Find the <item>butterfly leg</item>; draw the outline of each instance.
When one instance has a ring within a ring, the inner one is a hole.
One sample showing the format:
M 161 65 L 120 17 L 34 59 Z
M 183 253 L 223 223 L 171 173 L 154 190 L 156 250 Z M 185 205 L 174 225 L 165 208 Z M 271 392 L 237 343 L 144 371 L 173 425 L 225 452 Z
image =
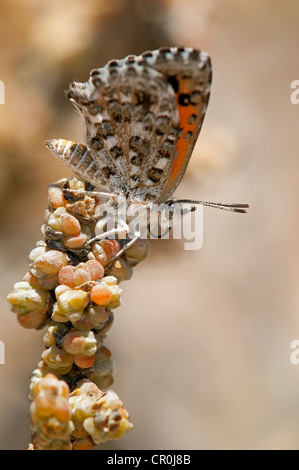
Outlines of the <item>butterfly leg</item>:
M 121 238 L 124 238 L 128 231 L 128 227 L 126 223 L 122 221 L 120 221 L 119 226 L 95 236 L 86 243 L 86 246 L 89 246 L 95 242 L 104 239 L 111 237 L 113 235 L 117 235 Z
M 126 250 L 130 247 L 140 238 L 140 234 L 136 235 L 135 235 L 133 239 L 128 242 L 125 246 L 123 246 L 121 250 L 111 259 L 109 264 L 115 261 L 124 254 Z
M 178 212 L 176 209 L 173 212 L 173 205 L 178 202 L 174 200 L 170 200 L 164 203 L 165 208 L 161 212 L 161 216 L 169 214 L 169 216 L 166 221 L 168 223 L 161 223 L 158 231 L 159 233 L 153 233 L 150 223 L 148 227 L 149 234 L 151 238 L 160 239 L 165 238 L 172 229 L 174 225 L 180 221 L 183 216 L 190 212 L 196 211 L 197 207 L 195 206 L 187 208 L 182 208 L 180 204 Z M 157 227 L 155 225 L 154 229 L 157 231 Z M 162 231 L 164 227 L 164 233 Z

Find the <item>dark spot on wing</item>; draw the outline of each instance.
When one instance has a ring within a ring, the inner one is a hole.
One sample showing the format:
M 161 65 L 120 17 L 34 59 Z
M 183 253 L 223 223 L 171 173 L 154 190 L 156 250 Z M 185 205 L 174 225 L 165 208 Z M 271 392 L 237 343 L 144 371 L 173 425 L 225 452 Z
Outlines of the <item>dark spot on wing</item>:
M 138 155 L 143 156 L 141 157 L 148 155 L 149 151 L 149 143 L 144 139 L 138 136 L 135 136 L 131 137 L 129 144 L 130 149 L 136 152 L 137 154 Z
M 190 103 L 190 95 L 185 93 L 181 93 L 179 96 L 178 100 L 179 104 L 179 105 L 184 106 L 188 106 Z
M 117 100 L 110 100 L 108 103 L 107 109 L 109 113 L 114 120 L 118 122 L 121 121 L 122 116 L 121 107 Z
M 199 91 L 194 91 L 191 95 L 190 100 L 191 104 L 195 105 L 199 103 L 200 103 L 200 102 L 202 98 L 202 93 Z
M 163 135 L 168 131 L 169 125 L 169 118 L 166 116 L 160 116 L 156 121 L 156 126 L 155 131 L 157 135 Z
M 195 114 L 191 114 L 188 121 L 189 124 L 194 124 L 197 118 L 197 115 Z
M 178 92 L 179 88 L 179 83 L 176 77 L 174 76 L 172 76 L 168 78 L 168 81 L 172 87 L 176 94 Z
M 133 106 L 129 103 L 123 103 L 122 107 L 122 111 L 123 121 L 126 122 L 130 122 L 132 118 L 133 110 Z
M 143 52 L 142 57 L 147 58 L 149 58 L 153 56 L 152 52 L 150 51 L 148 51 L 144 53 Z
M 187 143 L 191 138 L 192 136 L 192 133 L 193 132 L 189 131 L 185 134 L 184 139 Z
M 115 146 L 110 149 L 110 153 L 113 158 L 116 159 L 121 157 L 123 153 L 122 152 L 122 151 L 121 147 L 120 147 L 116 145 L 117 146 Z
M 164 170 L 156 168 L 153 168 L 149 170 L 147 174 L 148 178 L 155 183 L 159 182 L 162 176 Z
M 200 56 L 200 52 L 198 50 L 194 49 L 193 49 L 191 53 L 189 55 L 190 59 L 198 61 L 196 60 L 199 60 Z
M 96 124 L 97 129 L 97 133 L 99 137 L 101 137 L 105 139 L 109 137 L 110 136 L 114 136 L 114 129 L 110 122 L 110 121 L 105 120 L 101 123 L 97 125 Z
M 102 167 L 101 171 L 104 176 L 108 179 L 113 175 L 115 174 L 115 170 L 112 168 L 107 166 L 103 168 Z
M 169 158 L 173 156 L 174 149 L 174 145 L 172 141 L 168 139 L 166 139 L 161 146 L 158 152 L 158 155 L 161 157 L 165 158 Z
M 98 138 L 99 137 L 93 137 L 91 140 L 91 148 L 95 150 L 96 151 L 98 151 L 104 148 L 103 140 Z
M 90 115 L 94 116 L 103 112 L 103 107 L 97 104 L 90 104 L 88 107 L 88 111 L 90 114 Z

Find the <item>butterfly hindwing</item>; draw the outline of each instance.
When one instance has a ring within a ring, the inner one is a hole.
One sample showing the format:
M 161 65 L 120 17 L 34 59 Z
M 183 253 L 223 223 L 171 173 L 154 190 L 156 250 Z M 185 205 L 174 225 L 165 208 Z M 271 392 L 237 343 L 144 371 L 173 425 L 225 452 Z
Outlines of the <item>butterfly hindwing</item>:
M 45 142 L 47 147 L 55 156 L 72 169 L 75 175 L 76 175 L 82 179 L 88 181 L 93 185 L 105 190 L 109 189 L 101 172 L 95 162 L 88 148 L 84 145 L 76 142 L 63 139 L 52 139 Z
M 74 170 L 75 174 L 97 186 L 103 188 L 112 193 L 125 195 L 130 201 L 148 202 L 165 202 L 176 189 L 185 172 L 203 122 L 208 101 L 211 81 L 211 64 L 207 54 L 191 48 L 180 48 L 172 47 L 146 52 L 139 56 L 129 56 L 122 60 L 111 61 L 105 67 L 91 71 L 89 82 L 83 83 L 73 82 L 67 94 L 85 120 L 86 132 L 86 146 L 61 139 L 49 141 L 47 145 L 51 151 Z
M 84 84 L 75 83 L 70 87 L 69 96 L 85 119 L 87 144 L 95 162 L 110 187 L 110 191 L 126 195 L 132 200 L 141 201 L 157 199 L 166 185 L 171 171 L 173 160 L 176 156 L 176 151 L 179 123 L 179 118 L 175 95 L 171 86 L 162 74 L 150 67 L 122 61 L 113 61 L 103 68 L 92 70 L 90 80 Z

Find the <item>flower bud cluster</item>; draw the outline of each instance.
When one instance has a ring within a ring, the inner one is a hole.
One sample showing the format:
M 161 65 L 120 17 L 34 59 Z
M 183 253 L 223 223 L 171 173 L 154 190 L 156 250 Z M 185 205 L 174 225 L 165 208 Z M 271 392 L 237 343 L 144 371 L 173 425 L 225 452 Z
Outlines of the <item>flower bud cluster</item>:
M 33 433 L 36 437 L 34 446 L 67 446 L 67 434 L 71 426 L 64 428 L 57 427 L 57 440 L 52 429 L 49 435 L 54 442 L 48 442 L 45 435 L 48 424 L 40 419 L 37 403 L 41 400 L 50 406 L 51 399 L 47 387 L 53 388 L 53 374 L 56 379 L 70 388 L 73 414 L 78 415 L 76 403 L 85 397 L 84 407 L 89 410 L 79 427 L 85 433 L 76 435 L 76 447 L 83 448 L 109 439 L 121 437 L 130 427 L 127 414 L 117 396 L 111 390 L 104 397 L 102 390 L 111 386 L 113 382 L 113 365 L 110 352 L 103 344 L 105 337 L 113 322 L 113 310 L 121 304 L 121 293 L 120 282 L 131 278 L 134 266 L 145 259 L 149 251 L 149 243 L 145 240 L 139 240 L 119 257 L 114 259 L 122 247 L 121 241 L 111 239 L 94 240 L 98 208 L 101 203 L 97 195 L 87 190 L 85 183 L 74 177 L 50 185 L 48 194 L 49 206 L 45 215 L 45 223 L 42 227 L 43 240 L 38 242 L 29 255 L 29 270 L 21 281 L 16 283 L 8 296 L 12 311 L 17 314 L 18 321 L 23 327 L 39 329 L 48 326 L 44 338 L 45 349 L 31 380 L 32 419 Z M 101 389 L 93 395 L 95 407 L 86 395 L 89 390 Z M 65 390 L 56 384 L 60 393 L 67 400 Z M 38 443 L 39 437 L 44 443 Z
M 73 445 L 73 449 L 81 449 L 86 445 L 90 445 L 90 443 L 99 444 L 111 439 L 119 439 L 132 427 L 132 423 L 128 420 L 128 414 L 116 393 L 110 390 L 105 393 L 101 392 L 95 384 L 87 380 L 83 380 L 76 389 L 70 395 L 69 401 L 72 411 L 72 417 L 75 428 L 73 435 L 76 439 Z

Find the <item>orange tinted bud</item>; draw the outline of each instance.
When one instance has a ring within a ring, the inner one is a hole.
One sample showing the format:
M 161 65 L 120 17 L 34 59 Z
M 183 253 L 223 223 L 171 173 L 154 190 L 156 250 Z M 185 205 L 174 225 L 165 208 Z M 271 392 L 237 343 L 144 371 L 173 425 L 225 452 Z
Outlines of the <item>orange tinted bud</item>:
M 70 354 L 77 356 L 92 356 L 96 353 L 98 345 L 101 345 L 101 339 L 91 331 L 74 330 L 67 333 L 64 337 L 63 342 L 63 346 L 64 350 Z
M 98 261 L 94 260 L 89 260 L 88 262 L 87 260 L 86 266 L 90 275 L 91 279 L 95 281 L 103 278 L 104 274 L 104 268 L 102 264 Z
M 87 235 L 81 232 L 79 235 L 73 236 L 69 236 L 67 237 L 63 240 L 64 246 L 70 249 L 77 249 L 81 248 L 85 244 L 88 239 Z
M 75 287 L 74 267 L 72 266 L 64 266 L 60 271 L 58 275 L 58 282 L 63 285 L 65 285 L 72 288 Z
M 81 368 L 88 368 L 94 365 L 95 359 L 95 355 L 91 356 L 79 356 L 79 355 L 74 357 L 74 361 L 77 366 Z
M 103 240 L 101 244 L 110 259 L 111 259 L 120 251 L 121 247 L 120 243 L 116 240 Z
M 23 327 L 27 329 L 37 329 L 41 327 L 46 323 L 47 317 L 46 313 L 38 311 L 34 312 L 31 312 L 25 315 L 17 315 L 17 320 L 19 324 Z
M 67 256 L 63 252 L 56 250 L 47 251 L 36 259 L 36 264 L 44 273 L 48 275 L 52 275 L 58 273 L 61 268 L 67 265 Z
M 99 261 L 91 260 L 85 263 L 80 263 L 77 267 L 71 266 L 66 266 L 60 270 L 58 277 L 59 283 L 66 285 L 73 288 L 81 285 L 87 282 L 91 281 L 95 281 L 104 277 L 104 269 L 102 265 Z
M 111 299 L 112 295 L 112 294 L 109 288 L 103 283 L 98 283 L 91 289 L 90 296 L 91 300 L 97 304 L 98 305 L 108 305 Z
M 72 450 L 91 450 L 94 446 L 94 444 L 91 438 L 86 437 L 86 438 L 79 439 L 75 441 L 72 445 Z
M 64 337 L 63 345 L 65 350 L 71 354 L 75 354 L 80 351 L 80 353 L 83 349 L 84 351 L 85 339 L 80 333 L 81 332 L 73 331 L 69 333 Z
M 109 263 L 112 258 L 120 251 L 121 247 L 120 243 L 116 240 L 103 240 L 99 242 L 94 244 L 92 250 L 96 259 L 102 263 L 105 268 Z
M 50 201 L 51 206 L 55 209 L 57 208 L 65 205 L 66 201 L 64 197 L 63 192 L 60 188 L 54 187 L 50 187 L 48 193 L 49 203 Z
M 61 215 L 61 221 L 60 219 L 61 227 L 61 231 L 66 234 L 69 235 L 77 235 L 81 232 L 81 227 L 80 223 L 77 218 L 70 214 L 66 212 L 62 214 Z

